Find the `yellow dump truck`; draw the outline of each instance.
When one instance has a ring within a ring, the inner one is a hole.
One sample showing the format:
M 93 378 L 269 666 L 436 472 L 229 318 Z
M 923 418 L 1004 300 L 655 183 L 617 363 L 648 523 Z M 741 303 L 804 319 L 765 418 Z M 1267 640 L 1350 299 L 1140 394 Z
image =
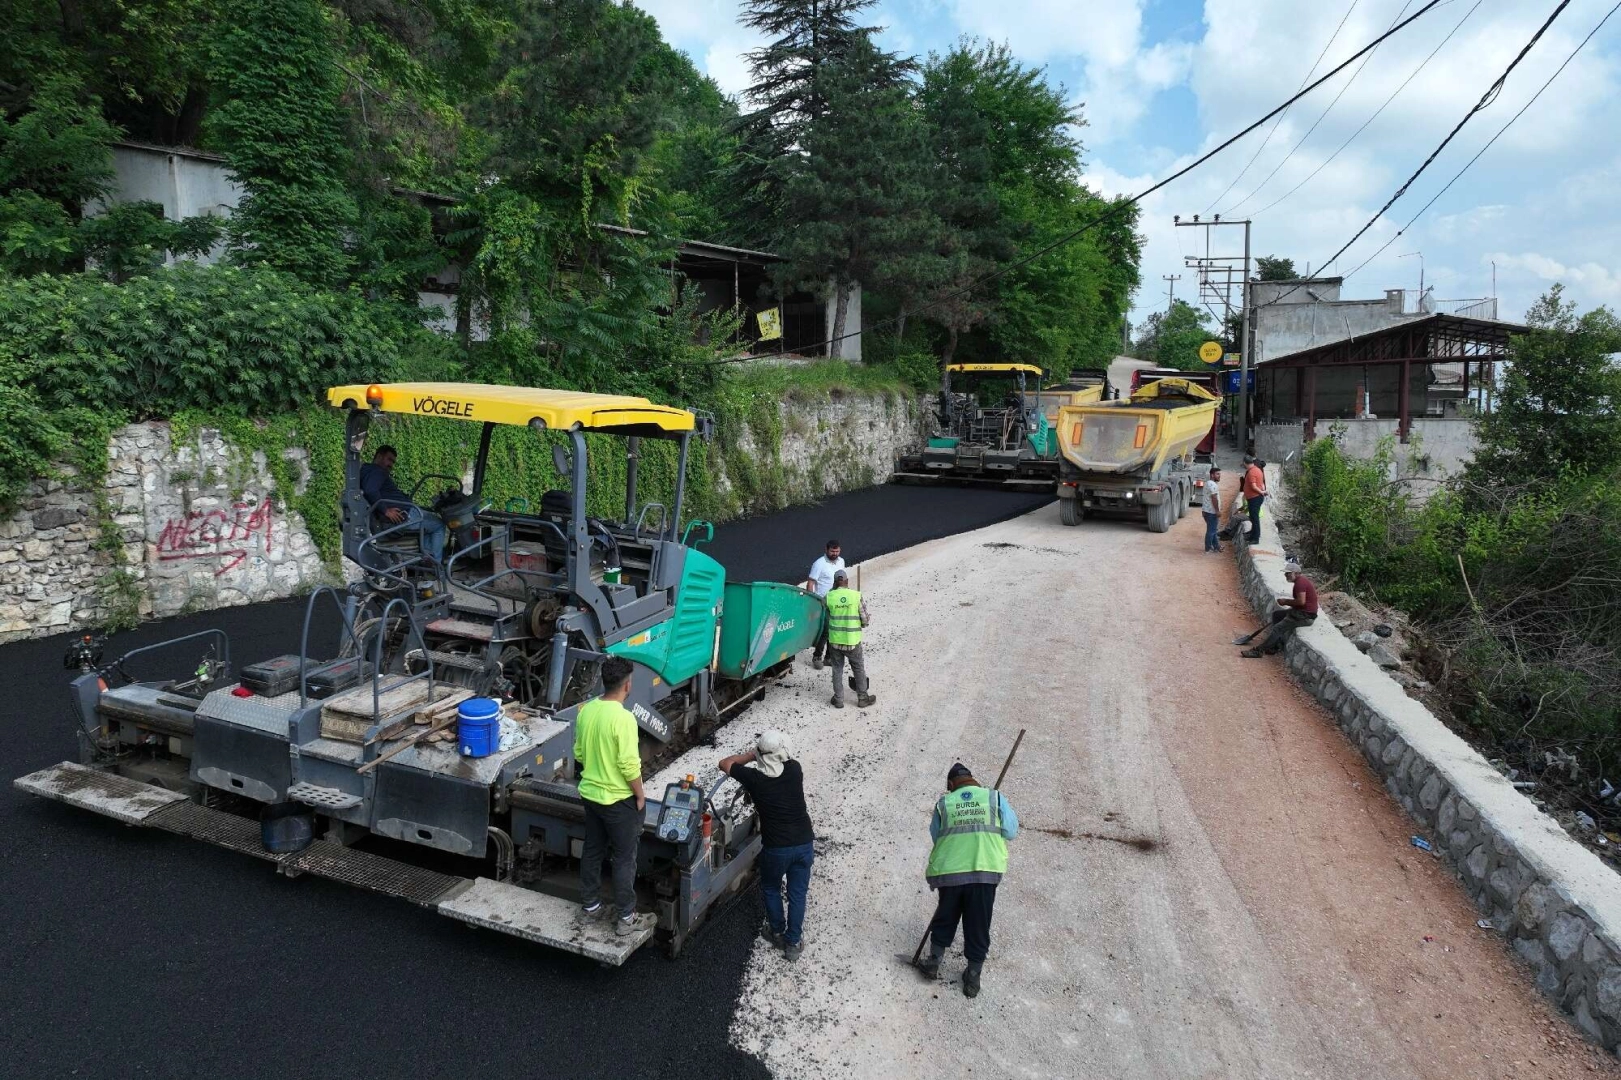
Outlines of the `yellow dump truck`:
M 1164 532 L 1185 513 L 1193 498 L 1196 479 L 1189 466 L 1194 449 L 1209 432 L 1219 398 L 1186 379 L 1166 378 L 1138 388 L 1130 398 L 1060 406 L 1056 426 L 1060 453 L 1058 494 L 1061 519 L 1065 525 L 1076 525 L 1093 512 L 1122 512 L 1143 516 L 1152 532 Z

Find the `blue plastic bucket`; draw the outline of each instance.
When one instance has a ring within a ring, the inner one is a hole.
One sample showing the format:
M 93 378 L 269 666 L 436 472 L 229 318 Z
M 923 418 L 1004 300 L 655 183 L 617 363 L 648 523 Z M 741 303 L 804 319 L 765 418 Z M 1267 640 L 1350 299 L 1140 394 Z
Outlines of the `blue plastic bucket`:
M 458 741 L 461 755 L 471 757 L 483 757 L 494 753 L 499 743 L 501 711 L 499 700 L 491 698 L 469 698 L 458 706 Z

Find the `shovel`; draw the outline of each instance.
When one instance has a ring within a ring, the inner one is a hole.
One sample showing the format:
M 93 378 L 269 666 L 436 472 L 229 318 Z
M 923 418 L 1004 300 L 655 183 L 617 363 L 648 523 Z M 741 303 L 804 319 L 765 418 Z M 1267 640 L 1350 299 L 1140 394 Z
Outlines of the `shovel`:
M 997 778 L 992 790 L 999 793 L 1000 786 L 1026 733 L 1026 729 L 1021 728 L 1017 736 L 1014 744 Z M 919 960 L 924 947 L 928 940 L 929 932 L 927 928 L 913 954 L 909 957 L 904 954 L 896 954 L 896 958 L 902 962 L 914 968 L 919 968 Z

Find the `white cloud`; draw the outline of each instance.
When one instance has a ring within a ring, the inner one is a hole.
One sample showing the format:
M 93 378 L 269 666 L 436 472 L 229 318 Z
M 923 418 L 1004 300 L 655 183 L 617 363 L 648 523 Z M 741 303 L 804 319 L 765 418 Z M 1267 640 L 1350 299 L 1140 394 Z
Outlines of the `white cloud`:
M 1483 263 L 1495 262 L 1498 275 L 1513 274 L 1519 270 L 1540 281 L 1550 283 L 1561 282 L 1601 302 L 1612 303 L 1621 302 L 1621 270 L 1609 268 L 1596 262 L 1586 262 L 1579 265 L 1567 265 L 1555 259 L 1536 252 L 1525 252 L 1518 254 L 1497 252 L 1482 256 Z
M 1121 0 L 1100 4 L 1083 4 L 1068 0 L 955 0 L 950 7 L 954 23 L 965 32 L 994 41 L 1005 41 L 1016 55 L 1028 61 L 1040 62 L 1074 55 L 1109 68 L 1123 68 L 1131 64 L 1139 51 L 1142 0 Z

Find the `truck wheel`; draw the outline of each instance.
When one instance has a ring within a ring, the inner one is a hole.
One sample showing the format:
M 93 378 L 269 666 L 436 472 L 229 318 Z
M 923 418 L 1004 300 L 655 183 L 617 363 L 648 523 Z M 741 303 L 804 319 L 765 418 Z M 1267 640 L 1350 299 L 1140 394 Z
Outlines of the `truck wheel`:
M 1174 494 L 1174 520 L 1180 520 L 1184 515 L 1189 504 L 1189 498 L 1187 489 L 1180 481 L 1175 485 Z
M 1147 525 L 1150 531 L 1156 533 L 1166 533 L 1175 519 L 1175 504 L 1168 500 L 1148 509 Z
M 1085 515 L 1078 499 L 1059 499 L 1061 523 L 1067 526 L 1078 526 Z

